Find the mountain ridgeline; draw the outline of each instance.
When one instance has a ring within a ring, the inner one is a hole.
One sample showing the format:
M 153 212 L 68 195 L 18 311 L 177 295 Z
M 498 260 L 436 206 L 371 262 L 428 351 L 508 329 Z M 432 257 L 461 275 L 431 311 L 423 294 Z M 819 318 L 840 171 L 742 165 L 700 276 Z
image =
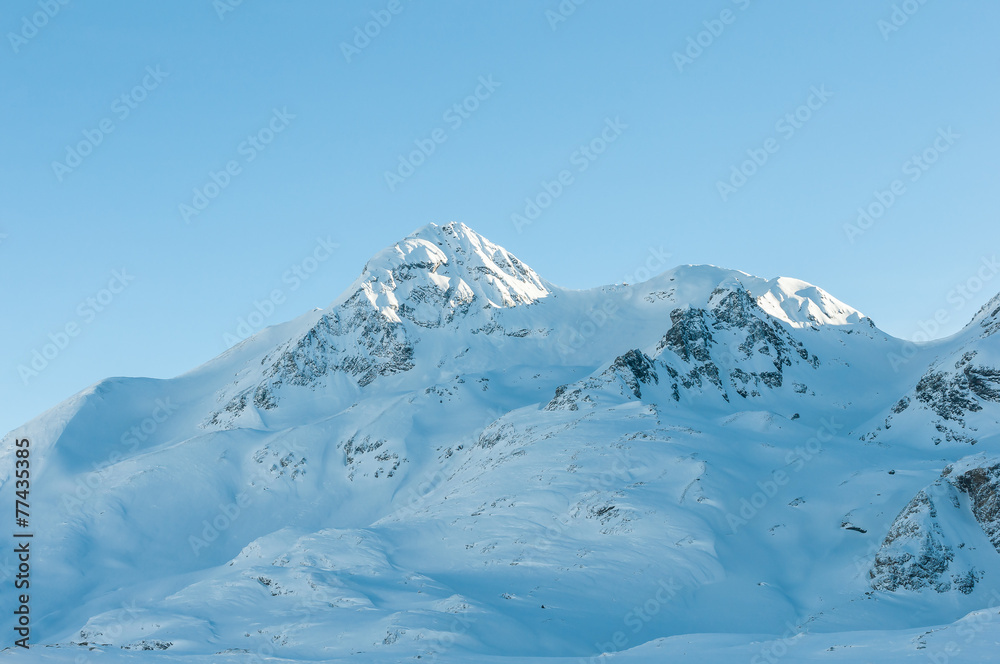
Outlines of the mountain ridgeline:
M 1000 569 L 1000 295 L 987 304 L 958 335 L 918 346 L 885 334 L 869 318 L 813 285 L 791 278 L 765 279 L 715 266 L 680 266 L 640 283 L 571 291 L 551 284 L 509 252 L 460 223 L 425 226 L 369 259 L 356 281 L 329 305 L 255 334 L 204 365 L 171 380 L 112 378 L 95 384 L 8 435 L 31 440 L 35 539 L 32 563 L 45 579 L 34 592 L 34 638 L 71 654 L 90 647 L 196 655 L 263 653 L 288 659 L 364 656 L 376 662 L 428 657 L 471 661 L 484 655 L 614 657 L 635 663 L 682 635 L 726 633 L 732 643 L 758 644 L 761 634 L 808 633 L 819 651 L 846 643 L 876 623 L 904 650 L 926 641 L 929 627 L 945 636 L 992 603 Z M 13 504 L 15 455 L 9 444 L 0 456 L 0 494 Z M 128 434 L 148 419 L 141 438 Z

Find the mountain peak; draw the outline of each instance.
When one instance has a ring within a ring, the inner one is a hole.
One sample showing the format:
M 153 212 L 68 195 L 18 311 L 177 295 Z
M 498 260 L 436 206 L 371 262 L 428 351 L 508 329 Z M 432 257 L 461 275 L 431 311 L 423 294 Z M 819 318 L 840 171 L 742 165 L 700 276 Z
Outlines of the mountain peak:
M 399 321 L 402 317 L 417 321 L 430 317 L 438 318 L 442 310 L 468 309 L 478 299 L 481 308 L 501 308 L 531 303 L 551 293 L 538 274 L 513 255 L 461 223 L 452 222 L 441 226 L 432 223 L 422 227 L 396 243 L 379 252 L 368 261 L 359 279 L 348 292 L 349 297 L 361 289 L 369 301 L 390 321 Z
M 801 280 L 785 277 L 766 279 L 741 271 L 710 265 L 680 265 L 636 286 L 656 292 L 671 292 L 676 302 L 707 304 L 720 293 L 740 291 L 747 291 L 766 313 L 795 327 L 806 327 L 826 325 L 841 326 L 856 324 L 867 318 L 864 314 L 834 297 L 819 287 Z
M 770 314 L 795 326 L 802 326 L 814 324 L 843 325 L 858 323 L 865 315 L 834 297 L 819 287 L 801 280 L 785 277 L 779 277 L 768 281 L 753 290 L 759 305 Z

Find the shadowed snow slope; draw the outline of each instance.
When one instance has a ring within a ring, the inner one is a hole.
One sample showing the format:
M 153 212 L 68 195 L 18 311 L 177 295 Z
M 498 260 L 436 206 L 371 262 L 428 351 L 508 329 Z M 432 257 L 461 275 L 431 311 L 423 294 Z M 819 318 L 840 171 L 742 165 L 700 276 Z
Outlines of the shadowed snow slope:
M 31 440 L 32 637 L 51 661 L 72 661 L 81 653 L 131 661 L 133 651 L 164 661 L 243 661 L 252 656 L 315 661 L 535 661 L 608 655 L 610 662 L 661 662 L 686 654 L 696 662 L 744 661 L 793 653 L 793 661 L 850 661 L 854 647 L 882 662 L 941 652 L 961 637 L 963 661 L 988 661 L 998 637 L 999 529 L 1000 378 L 996 298 L 959 335 L 918 347 L 882 333 L 870 319 L 815 286 L 790 278 L 765 279 L 713 266 L 680 266 L 643 282 L 578 291 L 552 286 L 516 257 L 462 224 L 428 225 L 373 256 L 356 281 L 327 307 L 262 331 L 193 371 L 171 380 L 112 378 L 98 383 L 9 434 L 0 456 L 0 500 L 13 505 L 16 489 L 13 439 Z M 2 569 L 14 569 L 13 539 L 6 535 Z M 13 635 L 10 611 L 2 628 Z

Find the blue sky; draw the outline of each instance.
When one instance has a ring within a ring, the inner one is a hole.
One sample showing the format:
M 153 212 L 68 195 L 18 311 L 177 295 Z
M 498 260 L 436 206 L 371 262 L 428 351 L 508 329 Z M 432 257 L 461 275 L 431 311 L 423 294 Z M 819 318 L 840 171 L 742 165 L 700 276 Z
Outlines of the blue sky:
M 747 0 L 689 3 L 584 1 L 496 2 L 184 0 L 169 2 L 8 0 L 0 23 L 3 120 L 0 143 L 4 200 L 0 247 L 4 270 L 0 425 L 6 431 L 106 375 L 172 377 L 217 356 L 261 302 L 263 324 L 278 323 L 331 301 L 356 277 L 369 256 L 426 222 L 462 221 L 509 249 L 555 284 L 580 289 L 628 279 L 656 252 L 671 255 L 663 264 L 712 263 L 768 277 L 793 276 L 816 284 L 868 314 L 887 332 L 908 338 L 925 329 L 937 337 L 957 331 L 1000 286 L 996 273 L 1000 81 L 1000 5 L 984 1 L 835 3 Z M 48 343 L 59 346 L 36 376 L 21 372 Z M 263 302 L 277 289 L 282 295 L 272 309 Z

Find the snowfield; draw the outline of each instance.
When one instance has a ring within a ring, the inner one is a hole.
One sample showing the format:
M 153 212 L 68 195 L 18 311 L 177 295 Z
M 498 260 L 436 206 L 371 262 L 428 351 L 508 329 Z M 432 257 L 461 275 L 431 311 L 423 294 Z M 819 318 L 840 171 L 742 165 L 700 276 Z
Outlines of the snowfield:
M 356 281 L 328 307 L 262 331 L 204 365 L 174 379 L 112 378 L 97 383 L 7 435 L 0 458 L 0 502 L 14 504 L 14 439 L 30 439 L 32 474 L 32 661 L 295 662 L 475 662 L 505 664 L 581 662 L 995 662 L 1000 637 L 1000 295 L 955 336 L 918 346 L 885 334 L 867 317 L 815 286 L 787 277 L 768 280 L 713 266 L 681 266 L 640 283 L 573 291 L 550 284 L 510 253 L 461 224 L 428 225 L 371 258 Z M 3 533 L 4 598 L 11 596 L 14 541 Z M 2 628 L 11 654 L 15 622 L 6 602 Z

